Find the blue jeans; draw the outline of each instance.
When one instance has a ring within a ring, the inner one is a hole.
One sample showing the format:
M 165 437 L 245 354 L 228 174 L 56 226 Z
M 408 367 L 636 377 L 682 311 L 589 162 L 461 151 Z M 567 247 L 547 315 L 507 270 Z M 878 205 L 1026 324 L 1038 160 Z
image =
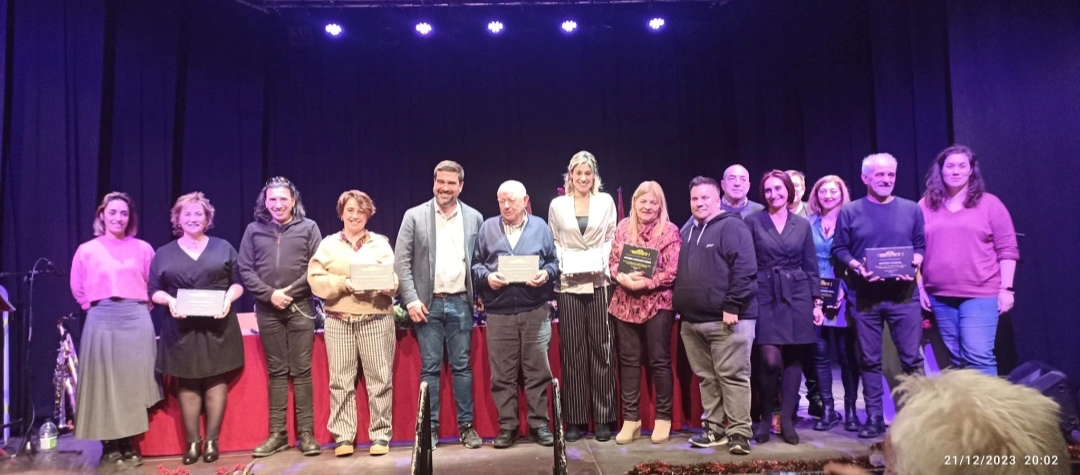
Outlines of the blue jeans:
M 443 364 L 444 347 L 452 373 L 453 390 L 457 406 L 457 417 L 459 425 L 473 422 L 474 415 L 473 386 L 473 375 L 470 363 L 471 339 L 473 327 L 473 318 L 469 304 L 466 300 L 466 294 L 462 293 L 442 298 L 433 298 L 426 323 L 419 323 L 414 326 L 421 353 L 421 381 L 428 383 L 430 399 L 432 430 L 437 430 L 439 423 L 439 415 L 440 375 Z
M 939 297 L 930 295 L 931 305 L 942 339 L 949 350 L 953 366 L 974 369 L 991 376 L 998 376 L 994 347 L 999 317 L 996 297 L 965 298 L 959 297 Z

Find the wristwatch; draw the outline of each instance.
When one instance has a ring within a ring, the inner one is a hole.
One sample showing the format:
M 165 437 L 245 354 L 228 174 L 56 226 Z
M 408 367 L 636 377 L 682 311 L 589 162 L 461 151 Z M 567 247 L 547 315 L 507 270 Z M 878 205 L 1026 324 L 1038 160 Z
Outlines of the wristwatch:
M 1014 288 L 1011 286 L 1007 287 L 1006 287 L 999 289 L 1002 290 L 1010 292 L 1014 292 Z

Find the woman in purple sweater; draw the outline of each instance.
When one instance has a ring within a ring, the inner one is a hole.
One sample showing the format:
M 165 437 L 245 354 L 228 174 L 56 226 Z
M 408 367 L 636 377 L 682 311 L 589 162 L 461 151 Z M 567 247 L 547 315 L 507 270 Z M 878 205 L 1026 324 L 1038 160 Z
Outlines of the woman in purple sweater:
M 926 192 L 919 203 L 924 215 L 926 252 L 919 289 L 921 302 L 924 309 L 933 311 L 942 337 L 950 352 L 953 365 L 977 370 L 992 376 L 997 376 L 994 345 L 999 315 L 1009 311 L 1014 304 L 1013 279 L 1019 254 L 1014 226 L 1009 212 L 999 199 L 986 191 L 975 155 L 966 145 L 952 145 L 938 154 L 928 175 Z

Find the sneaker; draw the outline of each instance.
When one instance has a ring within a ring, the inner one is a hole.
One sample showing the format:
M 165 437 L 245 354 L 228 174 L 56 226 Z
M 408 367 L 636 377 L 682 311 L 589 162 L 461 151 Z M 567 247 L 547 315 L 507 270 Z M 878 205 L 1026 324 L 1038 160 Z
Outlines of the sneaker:
M 554 445 L 554 437 L 547 427 L 539 427 L 537 428 L 530 429 L 530 433 L 533 440 L 541 446 L 549 447 Z
M 518 429 L 509 430 L 505 429 L 501 429 L 498 434 L 493 443 L 494 448 L 499 449 L 511 447 L 516 441 L 518 437 Z
M 724 445 L 729 443 L 729 439 L 725 434 L 716 432 L 706 428 L 699 434 L 689 439 L 690 444 L 695 447 L 704 448 L 719 446 Z
M 476 449 L 481 447 L 483 443 L 482 439 L 479 436 L 471 423 L 460 424 L 459 429 L 460 439 L 464 446 L 470 449 Z
M 372 444 L 369 449 L 369 455 L 375 456 L 386 455 L 389 451 L 389 446 L 388 441 L 381 439 L 376 439 Z
M 336 457 L 344 457 L 351 456 L 354 452 L 354 445 L 353 441 L 343 441 L 338 443 L 336 447 L 334 452 Z
M 750 452 L 750 445 L 746 437 L 737 434 L 733 434 L 728 442 L 729 450 L 730 453 L 736 455 L 748 455 Z

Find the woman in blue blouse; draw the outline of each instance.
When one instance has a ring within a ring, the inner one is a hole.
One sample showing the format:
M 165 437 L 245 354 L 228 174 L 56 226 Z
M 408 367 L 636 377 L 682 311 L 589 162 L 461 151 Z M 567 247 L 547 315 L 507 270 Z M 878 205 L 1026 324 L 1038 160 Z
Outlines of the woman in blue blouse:
M 841 377 L 844 390 L 844 429 L 851 432 L 858 431 L 860 425 L 856 412 L 856 405 L 859 375 L 856 357 L 855 329 L 849 326 L 844 302 L 842 281 L 838 281 L 840 295 L 836 305 L 825 308 L 826 319 L 819 330 L 815 351 L 815 360 L 825 412 L 812 428 L 817 431 L 826 431 L 836 426 L 840 421 L 840 414 L 836 412 L 832 390 L 832 356 L 834 351 L 841 370 Z M 850 195 L 844 181 L 836 175 L 829 175 L 818 180 L 812 188 L 809 201 L 810 220 L 821 279 L 836 279 L 831 252 L 837 217 L 841 206 L 850 201 Z

